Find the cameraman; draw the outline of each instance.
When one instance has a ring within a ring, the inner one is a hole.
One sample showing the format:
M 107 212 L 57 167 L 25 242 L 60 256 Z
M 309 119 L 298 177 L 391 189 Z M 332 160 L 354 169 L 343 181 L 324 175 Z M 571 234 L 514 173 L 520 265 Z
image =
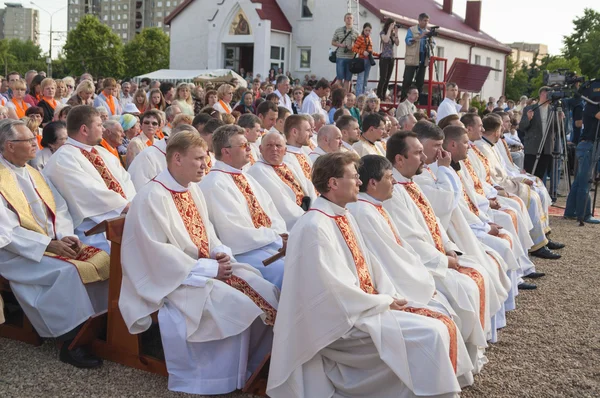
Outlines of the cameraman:
M 586 103 L 583 113 L 583 130 L 578 144 L 576 149 L 577 167 L 575 178 L 570 190 L 565 209 L 564 216 L 568 218 L 576 217 L 577 220 L 592 224 L 600 224 L 600 220 L 593 218 L 591 208 L 592 202 L 589 198 L 589 180 L 591 172 L 590 168 L 594 168 L 592 154 L 600 118 L 600 106 Z
M 405 39 L 406 46 L 405 61 L 405 68 L 403 77 L 402 98 L 406 98 L 408 90 L 413 84 L 413 79 L 416 73 L 416 80 L 415 85 L 420 94 L 424 83 L 425 74 L 429 61 L 430 55 L 427 46 L 427 35 L 430 31 L 426 28 L 429 22 L 429 15 L 425 13 L 421 13 L 418 18 L 418 25 L 411 27 L 407 32 Z
M 336 49 L 336 79 L 342 83 L 344 88 L 347 92 L 351 92 L 352 74 L 349 69 L 350 61 L 354 56 L 354 54 L 351 49 L 354 41 L 357 39 L 358 33 L 353 27 L 353 16 L 350 12 L 344 15 L 345 26 L 336 29 L 331 43 Z

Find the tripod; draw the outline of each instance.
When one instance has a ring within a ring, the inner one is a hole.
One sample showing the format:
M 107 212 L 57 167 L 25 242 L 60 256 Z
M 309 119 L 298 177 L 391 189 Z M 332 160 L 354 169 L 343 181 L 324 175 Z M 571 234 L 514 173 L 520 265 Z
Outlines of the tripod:
M 563 113 L 561 101 L 549 99 L 538 106 L 537 109 L 543 105 L 550 102 L 550 108 L 548 111 L 546 127 L 543 134 L 538 150 L 536 154 L 536 159 L 531 174 L 535 174 L 536 169 L 545 146 L 546 142 L 551 131 L 556 131 L 552 138 L 552 177 L 550 180 L 550 187 L 549 192 L 552 202 L 557 201 L 557 194 L 560 177 L 562 170 L 567 178 L 569 191 L 571 187 L 571 182 L 569 174 L 567 150 L 567 142 L 564 122 L 558 114 Z
M 589 168 L 587 176 L 587 186 L 585 203 L 584 208 L 584 216 L 588 205 L 588 201 L 590 200 L 589 193 L 589 184 L 592 183 L 594 184 L 594 197 L 592 205 L 592 216 L 594 216 L 598 190 L 599 181 L 596 177 L 596 173 L 598 162 L 600 159 L 600 144 L 599 137 L 600 123 L 598 123 L 594 140 L 591 159 L 592 161 Z M 580 218 L 579 223 L 580 226 L 584 226 L 584 220 Z

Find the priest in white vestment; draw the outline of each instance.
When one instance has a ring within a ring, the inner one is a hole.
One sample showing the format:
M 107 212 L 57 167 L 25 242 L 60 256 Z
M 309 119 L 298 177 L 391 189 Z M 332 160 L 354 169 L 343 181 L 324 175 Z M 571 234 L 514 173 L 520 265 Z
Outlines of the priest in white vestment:
M 12 230 L 18 225 L 18 221 L 13 219 L 8 216 L 6 209 L 2 206 L 0 209 L 0 249 L 10 243 L 12 239 Z M 5 322 L 2 296 L 0 294 L 0 324 Z
M 312 150 L 309 154 L 310 161 L 314 163 L 318 157 L 327 153 L 337 152 L 341 150 L 342 136 L 341 131 L 334 125 L 327 125 L 322 127 L 319 131 L 317 135 L 317 140 L 318 146 Z
M 259 160 L 260 156 L 259 146 L 261 141 L 261 129 L 262 131 L 261 121 L 256 115 L 249 113 L 240 116 L 236 124 L 243 128 L 245 132 L 245 136 L 248 141 L 250 145 L 250 160 L 246 167 L 248 168 L 255 164 Z
M 269 194 L 252 176 L 241 170 L 249 161 L 249 153 L 250 149 L 242 128 L 234 125 L 226 125 L 216 130 L 212 138 L 217 160 L 208 174 L 200 181 L 200 187 L 206 199 L 209 216 L 220 240 L 230 248 L 238 261 L 248 263 L 258 269 L 267 280 L 280 288 L 283 279 L 284 265 L 283 257 L 278 259 L 266 267 L 262 262 L 285 250 L 284 243 L 287 239 L 286 223 L 279 213 Z
M 356 153 L 352 147 L 354 143 L 358 142 L 361 133 L 358 121 L 352 116 L 346 115 L 342 115 L 336 122 L 336 127 L 341 130 L 342 136 L 342 145 L 341 149 L 343 152 L 348 151 Z
M 452 320 L 443 314 L 424 308 L 422 304 L 409 301 L 398 292 L 377 260 L 367 248 L 355 220 L 345 208 L 346 204 L 356 201 L 360 183 L 355 164 L 357 158 L 355 154 L 338 152 L 322 156 L 317 160 L 312 181 L 321 195 L 291 231 L 286 258 L 286 270 L 275 330 L 267 393 L 271 397 L 404 397 L 428 396 L 439 397 L 457 397 L 461 386 L 472 384 L 471 365 L 460 334 Z
M 205 200 L 197 184 L 203 176 L 206 169 L 207 148 L 205 143 L 196 132 L 184 131 L 171 136 L 167 148 L 167 168 L 142 188 L 134 200 L 125 222 L 122 250 L 123 279 L 119 304 L 125 323 L 131 333 L 141 333 L 151 326 L 151 314 L 158 311 L 159 324 L 169 376 L 169 390 L 196 394 L 223 394 L 242 388 L 251 374 L 269 352 L 272 340 L 272 327 L 276 314 L 278 290 L 249 265 L 237 263 L 229 248 L 221 244 L 208 217 Z
M 73 108 L 69 113 L 72 117 L 67 117 L 67 132 L 69 136 L 66 143 L 54 153 L 44 169 L 43 174 L 56 188 L 67 203 L 69 212 L 72 218 L 76 234 L 82 242 L 109 252 L 110 246 L 104 234 L 98 234 L 87 237 L 84 232 L 104 221 L 126 213 L 136 191 L 129 175 L 114 155 L 99 145 L 101 141 L 103 128 L 99 113 L 93 107 L 81 105 Z
M 69 350 L 69 346 L 84 322 L 94 315 L 107 309 L 108 296 L 109 254 L 94 247 L 83 245 L 74 234 L 72 221 L 65 202 L 38 171 L 26 164 L 34 158 L 37 150 L 36 138 L 21 120 L 6 120 L 0 123 L 0 200 L 4 217 L 0 217 L 2 224 L 0 236 L 0 275 L 10 282 L 11 289 L 31 323 L 41 337 L 54 338 L 61 342 L 60 359 L 77 367 L 88 368 L 100 366 L 103 362 L 80 347 Z
M 484 131 L 481 139 L 474 142 L 475 147 L 482 155 L 487 162 L 491 180 L 502 187 L 508 192 L 516 195 L 526 202 L 528 206 L 532 220 L 539 219 L 540 225 L 543 229 L 544 235 L 540 244 L 537 244 L 536 239 L 532 237 L 536 244 L 532 250 L 531 255 L 538 257 L 549 259 L 557 259 L 561 256 L 551 251 L 552 250 L 564 248 L 564 244 L 547 239 L 547 235 L 550 231 L 548 213 L 543 209 L 540 197 L 532 187 L 534 182 L 524 176 L 510 177 L 501 163 L 499 156 L 493 147 L 498 142 L 502 129 L 502 123 L 499 116 L 492 114 L 485 117 L 482 122 Z M 541 246 L 540 245 L 546 241 L 545 245 Z M 532 215 L 533 210 L 536 214 Z
M 295 223 L 308 209 L 317 196 L 311 181 L 300 172 L 290 167 L 283 161 L 286 145 L 284 138 L 281 134 L 269 132 L 262 138 L 260 148 L 262 157 L 246 172 L 251 176 L 267 191 L 281 216 L 285 221 L 288 232 Z
M 283 161 L 290 167 L 302 173 L 307 179 L 311 179 L 312 162 L 309 157 L 307 151 L 303 148 L 308 148 L 309 152 L 310 139 L 312 136 L 312 131 L 308 117 L 305 115 L 291 115 L 286 120 L 284 127 L 284 132 L 286 140 L 286 154 Z
M 166 148 L 168 140 L 181 131 L 189 131 L 199 134 L 197 130 L 192 126 L 187 124 L 180 124 L 172 130 L 169 136 L 161 140 L 155 140 L 153 144 L 145 149 L 137 155 L 127 170 L 135 187 L 138 192 L 142 187 L 159 174 L 166 168 Z
M 426 197 L 412 180 L 403 173 L 411 177 L 421 171 L 425 159 L 420 143 L 413 132 L 403 132 L 392 135 L 388 143 L 388 160 L 393 158 L 394 192 L 392 198 L 383 203 L 398 231 L 402 240 L 407 242 L 418 254 L 422 261 L 432 274 L 436 282 L 436 288 L 445 295 L 460 319 L 459 327 L 471 353 L 471 357 L 477 372 L 483 364 L 478 351 L 487 346 L 485 332 L 492 332 L 491 317 L 501 306 L 495 295 L 491 295 L 495 302 L 490 304 L 489 278 L 485 277 L 486 272 L 472 259 L 468 257 L 451 241 L 435 215 Z
M 386 152 L 384 148 L 381 144 L 382 137 L 385 130 L 385 122 L 382 116 L 376 113 L 371 113 L 364 117 L 362 123 L 362 127 L 363 131 L 358 141 L 353 144 L 352 147 L 357 154 L 362 157 L 368 154 L 375 155 L 385 156 Z

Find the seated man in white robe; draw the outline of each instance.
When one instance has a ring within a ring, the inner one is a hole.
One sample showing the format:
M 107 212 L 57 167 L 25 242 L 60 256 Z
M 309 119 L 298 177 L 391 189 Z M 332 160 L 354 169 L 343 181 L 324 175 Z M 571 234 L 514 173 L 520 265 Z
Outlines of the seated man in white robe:
M 240 116 L 236 124 L 243 128 L 245 132 L 245 136 L 248 141 L 250 145 L 250 160 L 246 167 L 248 168 L 253 165 L 259 160 L 260 154 L 259 148 L 262 128 L 261 124 L 261 120 L 256 115 L 249 113 Z
M 9 216 L 5 207 L 1 205 L 0 210 L 0 249 L 9 244 L 12 240 L 12 233 L 13 229 L 19 225 L 17 220 L 15 220 Z M 5 323 L 4 313 L 4 309 L 2 297 L 0 294 L 0 324 Z
M 190 131 L 199 134 L 197 130 L 193 126 L 186 124 L 180 124 L 171 130 L 170 135 L 161 140 L 155 140 L 153 144 L 145 149 L 137 155 L 127 170 L 135 187 L 136 191 L 138 191 L 151 180 L 163 171 L 166 167 L 166 146 L 169 139 L 179 132 L 184 131 Z
M 100 145 L 103 128 L 99 113 L 93 107 L 81 105 L 73 108 L 67 118 L 67 132 L 69 136 L 66 143 L 55 152 L 44 168 L 43 174 L 56 188 L 67 203 L 69 212 L 72 218 L 76 234 L 82 242 L 109 252 L 110 246 L 104 234 L 98 234 L 87 237 L 84 232 L 104 221 L 126 213 L 135 194 L 135 189 L 130 177 L 118 159 Z
M 356 152 L 353 148 L 353 144 L 359 141 L 361 133 L 358 121 L 352 116 L 344 115 L 339 118 L 336 122 L 336 127 L 341 131 L 342 135 L 342 151 Z
M 336 152 L 341 150 L 342 136 L 341 131 L 334 125 L 327 125 L 322 127 L 317 135 L 317 140 L 318 146 L 313 150 L 309 154 L 310 161 L 314 163 L 319 156 L 329 153 Z
M 10 282 L 11 289 L 23 310 L 40 336 L 47 338 L 55 338 L 62 344 L 59 357 L 61 361 L 83 368 L 95 368 L 103 362 L 79 346 L 69 351 L 69 346 L 87 319 L 107 309 L 108 295 L 109 254 L 94 247 L 83 245 L 74 233 L 72 221 L 63 198 L 55 192 L 38 171 L 26 164 L 34 158 L 37 150 L 36 138 L 22 121 L 6 119 L 0 123 L 0 195 L 1 209 L 6 218 L 0 216 L 1 229 L 11 229 L 1 234 L 0 265 L 0 275 Z
M 316 162 L 312 181 L 321 195 L 306 214 L 297 223 L 291 232 L 286 258 L 286 270 L 276 323 L 267 393 L 272 398 L 313 397 L 414 397 L 418 396 L 457 397 L 461 386 L 472 384 L 471 367 L 464 344 L 454 322 L 446 315 L 424 308 L 421 304 L 409 301 L 398 292 L 379 263 L 364 243 L 358 224 L 344 206 L 356 201 L 360 184 L 355 164 L 358 159 L 355 154 L 337 152 L 321 156 Z
M 267 191 L 281 216 L 285 221 L 288 232 L 292 228 L 296 221 L 310 208 L 310 204 L 315 200 L 317 196 L 311 181 L 300 172 L 288 166 L 283 160 L 286 145 L 283 136 L 278 133 L 269 132 L 262 138 L 260 148 L 262 157 L 246 172 L 251 176 Z
M 209 173 L 200 181 L 200 187 L 206 199 L 209 216 L 220 240 L 231 249 L 237 260 L 252 265 L 260 271 L 263 277 L 280 288 L 283 279 L 284 259 L 280 258 L 266 267 L 263 262 L 283 250 L 284 243 L 287 239 L 287 230 L 285 222 L 279 213 L 269 194 L 253 177 L 241 170 L 249 161 L 250 145 L 245 138 L 243 129 L 235 125 L 226 125 L 216 130 L 212 138 L 217 161 Z
M 382 116 L 376 113 L 367 114 L 363 119 L 362 124 L 363 131 L 358 141 L 353 144 L 352 147 L 361 157 L 368 154 L 384 156 L 386 152 L 381 143 L 382 138 L 385 130 L 385 122 Z
M 547 211 L 544 211 L 540 197 L 533 189 L 533 181 L 523 176 L 510 177 L 501 163 L 497 153 L 492 146 L 498 142 L 502 129 L 502 122 L 500 117 L 494 114 L 489 114 L 482 120 L 484 131 L 481 139 L 474 142 L 475 147 L 483 155 L 489 166 L 491 180 L 499 185 L 508 192 L 516 195 L 535 209 L 536 213 L 535 215 L 530 212 L 531 217 L 534 224 L 537 215 L 546 236 L 550 231 L 548 216 Z M 546 237 L 547 241 L 545 245 L 532 251 L 530 254 L 537 257 L 549 259 L 557 259 L 561 257 L 559 254 L 552 252 L 552 250 L 564 248 L 564 244 L 557 242 L 553 242 Z
M 311 179 L 312 162 L 308 155 L 310 151 L 309 145 L 312 134 L 312 130 L 308 119 L 306 115 L 290 115 L 285 122 L 284 131 L 286 142 L 286 154 L 284 157 L 284 162 L 293 168 L 302 172 L 307 179 Z
M 278 290 L 249 265 L 236 263 L 229 248 L 221 244 L 208 217 L 205 200 L 197 184 L 203 176 L 206 169 L 206 144 L 196 132 L 184 131 L 170 136 L 167 148 L 167 168 L 141 189 L 132 203 L 125 222 L 122 251 L 123 278 L 119 306 L 130 333 L 141 333 L 151 326 L 151 314 L 158 310 L 159 324 L 169 376 L 169 389 L 196 394 L 224 394 L 242 387 L 248 378 L 270 350 L 272 338 L 272 327 L 276 314 Z
M 216 130 L 225 124 L 221 120 L 210 117 L 203 126 L 196 123 L 197 119 L 202 119 L 201 113 L 194 118 L 193 125 L 198 131 L 207 144 L 208 148 L 207 169 L 207 173 L 209 172 L 213 165 L 216 161 L 215 154 L 213 149 L 212 140 L 212 136 Z
M 403 242 L 405 241 L 415 250 L 434 277 L 437 289 L 443 293 L 460 319 L 459 328 L 471 354 L 471 358 L 477 372 L 484 364 L 479 352 L 487 345 L 485 332 L 491 331 L 491 316 L 500 308 L 501 303 L 490 304 L 490 297 L 489 280 L 485 278 L 483 269 L 466 256 L 462 255 L 462 251 L 451 241 L 435 215 L 426 197 L 412 180 L 413 176 L 422 172 L 425 157 L 415 133 L 409 132 L 398 132 L 391 136 L 388 142 L 387 159 L 393 161 L 394 191 L 392 198 L 383 203 Z

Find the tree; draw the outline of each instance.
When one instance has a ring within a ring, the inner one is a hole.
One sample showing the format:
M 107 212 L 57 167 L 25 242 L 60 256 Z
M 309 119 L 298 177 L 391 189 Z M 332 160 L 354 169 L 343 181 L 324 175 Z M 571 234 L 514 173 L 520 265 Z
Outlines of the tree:
M 525 64 L 520 66 L 513 61 L 512 57 L 508 57 L 507 62 L 505 92 L 506 97 L 515 101 L 518 101 L 521 96 L 529 94 L 529 81 Z
M 95 16 L 89 15 L 85 15 L 80 21 L 75 29 L 71 30 L 68 34 L 65 46 L 63 48 L 66 64 L 71 73 L 79 75 L 85 72 L 88 72 L 95 76 L 102 76 L 121 77 L 124 67 L 122 51 L 123 47 L 121 40 L 109 27 L 101 23 Z
M 587 41 L 581 45 L 579 57 L 581 66 L 582 73 L 590 79 L 600 78 L 600 53 L 598 50 L 600 47 L 600 27 L 589 34 Z
M 125 64 L 125 75 L 131 77 L 140 75 L 160 69 L 167 69 L 169 66 L 169 37 L 159 28 L 145 28 L 132 40 L 124 46 Z
M 30 40 L 28 41 L 23 41 L 18 39 L 4 39 L 0 41 L 0 60 L 3 65 L 4 73 L 5 75 L 12 71 L 17 71 L 23 74 L 29 70 L 46 70 L 45 58 L 42 54 L 41 47 L 35 44 Z
M 574 32 L 570 35 L 564 37 L 563 41 L 565 45 L 563 49 L 563 53 L 566 58 L 580 57 L 581 52 L 581 46 L 589 42 L 589 36 L 595 31 L 600 29 L 600 13 L 590 8 L 586 8 L 582 17 L 577 18 L 573 21 L 574 27 L 575 25 Z

